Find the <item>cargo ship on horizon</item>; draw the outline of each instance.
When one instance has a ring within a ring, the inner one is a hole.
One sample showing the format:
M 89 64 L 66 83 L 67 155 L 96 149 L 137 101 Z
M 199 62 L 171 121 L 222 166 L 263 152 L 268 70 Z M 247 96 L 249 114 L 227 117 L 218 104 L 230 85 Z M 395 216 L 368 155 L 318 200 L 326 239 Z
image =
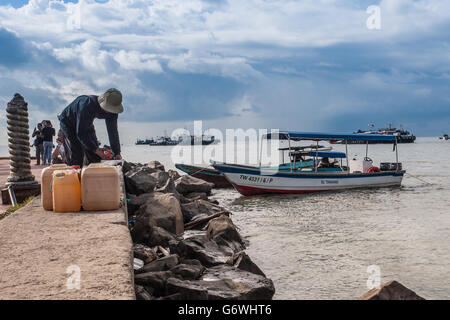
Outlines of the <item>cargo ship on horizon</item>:
M 181 145 L 205 145 L 216 144 L 221 142 L 213 136 L 201 135 L 203 136 L 186 135 L 184 136 L 180 136 L 176 139 L 172 139 L 172 138 L 168 136 L 164 136 L 148 139 L 142 140 L 144 139 L 137 139 L 135 144 L 138 145 L 162 146 L 172 146 L 180 144 Z
M 354 134 L 371 134 L 378 135 L 395 136 L 397 139 L 397 143 L 414 143 L 417 137 L 409 131 L 405 130 L 401 125 L 400 128 L 391 127 L 393 126 L 389 123 L 387 128 L 382 128 L 375 130 L 373 124 L 369 124 L 369 130 L 363 130 L 359 129 L 358 131 L 354 132 Z M 372 140 L 370 141 L 348 141 L 348 143 L 353 144 L 365 144 L 367 143 L 372 144 L 387 143 L 382 140 Z M 342 141 L 332 142 L 333 143 L 339 143 L 339 144 L 343 143 Z

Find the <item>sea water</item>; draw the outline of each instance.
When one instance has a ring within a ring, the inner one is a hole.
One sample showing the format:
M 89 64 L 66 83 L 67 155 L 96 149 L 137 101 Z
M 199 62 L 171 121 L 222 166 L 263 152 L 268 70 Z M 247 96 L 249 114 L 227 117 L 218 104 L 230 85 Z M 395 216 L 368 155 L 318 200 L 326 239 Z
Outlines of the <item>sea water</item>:
M 251 258 L 274 282 L 276 290 L 275 299 L 354 299 L 366 292 L 370 286 L 377 283 L 375 270 L 379 272 L 379 282 L 397 280 L 427 299 L 450 299 L 450 141 L 441 141 L 437 138 L 418 138 L 415 144 L 399 144 L 399 157 L 407 173 L 400 188 L 365 189 L 300 195 L 270 195 L 243 197 L 233 189 L 215 189 L 212 197 L 233 212 L 233 220 L 240 229 L 240 233 L 249 241 L 247 251 Z M 156 146 L 137 146 L 123 145 L 123 157 L 129 161 L 145 163 L 154 160 L 160 161 L 169 169 L 175 169 L 171 157 L 172 147 Z M 395 154 L 392 150 L 392 145 L 369 145 L 369 155 L 377 166 L 380 162 L 395 162 Z M 352 159 L 356 154 L 360 160 L 365 156 L 365 145 L 349 145 L 349 154 Z M 334 150 L 345 151 L 345 145 L 333 145 Z M 244 146 L 241 152 L 249 150 Z
M 415 144 L 400 144 L 398 148 L 400 160 L 407 173 L 400 188 L 365 189 L 298 195 L 269 195 L 244 197 L 232 189 L 215 189 L 212 196 L 233 213 L 232 218 L 242 234 L 249 242 L 247 252 L 253 260 L 274 282 L 276 289 L 275 299 L 353 299 L 359 297 L 375 284 L 378 270 L 380 283 L 395 279 L 427 299 L 450 299 L 450 141 L 442 141 L 437 138 L 418 138 Z M 174 167 L 171 158 L 171 147 L 129 146 L 124 148 L 124 156 L 133 161 L 159 160 L 169 169 Z M 390 145 L 369 145 L 369 155 L 379 167 L 379 162 L 395 162 L 395 153 Z M 350 158 L 357 156 L 361 160 L 366 154 L 366 145 L 348 145 Z M 335 151 L 345 151 L 345 145 L 332 145 Z

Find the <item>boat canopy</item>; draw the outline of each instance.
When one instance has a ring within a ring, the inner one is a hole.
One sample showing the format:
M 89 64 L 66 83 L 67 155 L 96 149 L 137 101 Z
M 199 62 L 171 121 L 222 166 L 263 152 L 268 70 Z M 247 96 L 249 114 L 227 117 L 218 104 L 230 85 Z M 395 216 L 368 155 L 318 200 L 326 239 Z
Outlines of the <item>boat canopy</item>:
M 312 157 L 331 158 L 346 158 L 346 154 L 342 152 L 326 152 L 322 151 L 314 152 L 316 151 L 312 151 L 307 154 Z
M 339 134 L 319 133 L 307 132 L 285 131 L 280 131 L 278 134 L 274 133 L 272 139 L 272 132 L 262 136 L 267 139 L 294 140 L 308 140 L 319 141 L 323 140 L 328 141 L 337 141 L 341 140 L 348 141 L 392 141 L 393 143 L 396 141 L 396 137 L 392 135 L 370 134 Z

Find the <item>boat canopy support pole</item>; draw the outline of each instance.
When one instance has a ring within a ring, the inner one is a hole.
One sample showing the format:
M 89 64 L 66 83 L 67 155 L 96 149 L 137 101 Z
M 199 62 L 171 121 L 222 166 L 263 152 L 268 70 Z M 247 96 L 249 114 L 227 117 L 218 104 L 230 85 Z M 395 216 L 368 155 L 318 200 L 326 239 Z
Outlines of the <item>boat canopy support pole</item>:
M 314 165 L 316 174 L 318 170 L 318 162 L 317 164 L 318 158 L 318 153 L 319 145 L 319 141 L 316 141 L 316 155 L 314 159 Z
M 292 172 L 293 161 L 295 161 L 295 157 L 292 157 L 291 152 L 291 141 L 289 133 L 288 136 L 288 145 L 289 149 L 288 153 L 289 152 L 290 168 L 290 172 Z
M 346 151 L 346 155 L 347 169 L 347 173 L 350 174 L 349 162 L 348 153 L 348 142 L 349 141 L 345 140 Z
M 367 159 L 368 155 L 369 141 L 366 141 L 366 156 L 365 156 Z
M 264 136 L 261 136 L 260 150 L 259 155 L 259 167 L 261 170 L 262 158 L 262 152 L 263 144 Z
M 396 136 L 395 142 L 396 158 L 396 170 L 398 173 L 399 169 L 399 162 L 398 147 L 397 137 Z

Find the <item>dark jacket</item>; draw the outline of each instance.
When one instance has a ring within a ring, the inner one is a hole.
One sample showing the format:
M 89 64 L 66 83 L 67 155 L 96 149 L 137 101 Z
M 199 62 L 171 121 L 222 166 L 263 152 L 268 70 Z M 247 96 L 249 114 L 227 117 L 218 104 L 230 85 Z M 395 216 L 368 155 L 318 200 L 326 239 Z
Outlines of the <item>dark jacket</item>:
M 95 152 L 98 147 L 98 143 L 93 122 L 95 118 L 100 119 L 105 119 L 110 145 L 115 155 L 120 155 L 120 144 L 117 123 L 118 115 L 106 111 L 101 108 L 97 100 L 98 96 L 88 96 L 84 95 L 77 98 L 62 111 L 59 117 L 61 128 L 64 133 L 69 136 L 75 135 L 85 149 Z
M 41 130 L 37 130 L 33 132 L 32 137 L 36 137 L 34 141 L 34 146 L 42 145 L 43 143 L 43 139 Z

